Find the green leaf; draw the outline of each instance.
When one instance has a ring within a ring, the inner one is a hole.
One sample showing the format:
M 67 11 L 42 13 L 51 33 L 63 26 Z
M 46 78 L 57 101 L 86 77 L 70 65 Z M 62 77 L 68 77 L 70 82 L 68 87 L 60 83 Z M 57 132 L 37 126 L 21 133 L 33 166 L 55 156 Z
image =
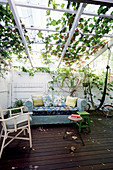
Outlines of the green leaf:
M 105 22 L 104 21 L 103 26 L 107 26 L 107 24 L 109 23 Z
M 59 27 L 57 27 L 56 30 L 57 31 L 61 28 Z
M 42 38 L 42 34 L 43 35 L 41 31 L 40 30 L 37 34 L 39 38 Z
M 50 10 L 47 10 L 46 13 L 48 15 L 50 15 Z
M 56 20 L 53 20 L 51 23 L 51 25 L 55 26 L 56 24 Z
M 61 6 L 61 8 L 64 8 L 65 4 L 62 3 Z
M 61 23 L 61 22 L 60 18 L 56 23 L 57 25 Z
M 92 23 L 88 26 L 90 27 L 93 27 L 94 25 Z

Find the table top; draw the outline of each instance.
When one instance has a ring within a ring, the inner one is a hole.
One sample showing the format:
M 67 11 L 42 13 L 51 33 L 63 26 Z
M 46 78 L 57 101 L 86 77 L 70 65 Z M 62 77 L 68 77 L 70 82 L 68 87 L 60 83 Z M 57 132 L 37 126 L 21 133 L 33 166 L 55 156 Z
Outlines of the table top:
M 91 114 L 85 111 L 80 111 L 82 112 L 77 112 L 78 114 L 82 116 L 83 115 L 89 115 Z
M 82 119 L 82 117 L 78 118 L 73 118 L 75 117 L 68 116 L 68 119 L 74 121 L 81 121 Z

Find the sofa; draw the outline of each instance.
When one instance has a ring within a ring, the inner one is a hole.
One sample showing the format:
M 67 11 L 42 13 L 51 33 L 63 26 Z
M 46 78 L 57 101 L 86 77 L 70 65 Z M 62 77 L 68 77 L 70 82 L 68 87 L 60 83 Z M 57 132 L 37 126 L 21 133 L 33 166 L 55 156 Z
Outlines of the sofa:
M 71 122 L 68 118 L 69 115 L 74 114 L 78 111 L 84 111 L 85 107 L 87 104 L 86 100 L 76 97 L 66 96 L 68 97 L 54 95 L 54 96 L 49 95 L 45 95 L 41 94 L 42 95 L 32 95 L 30 100 L 29 98 L 25 103 L 26 108 L 27 107 L 29 112 L 33 112 L 32 116 L 32 120 L 31 125 L 36 125 L 53 124 L 62 124 L 71 123 Z

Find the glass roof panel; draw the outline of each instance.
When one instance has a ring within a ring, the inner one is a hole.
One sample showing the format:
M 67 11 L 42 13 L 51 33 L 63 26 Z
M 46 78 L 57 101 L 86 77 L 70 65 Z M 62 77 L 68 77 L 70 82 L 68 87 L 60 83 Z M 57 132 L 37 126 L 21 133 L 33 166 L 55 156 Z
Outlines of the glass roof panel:
M 100 6 L 101 5 L 88 4 L 87 5 L 84 10 L 85 11 L 86 11 L 90 13 L 90 12 L 93 13 L 97 13 L 97 11 Z
M 42 29 L 46 29 L 46 25 L 48 21 L 47 20 L 46 10 L 41 9 L 37 9 L 24 7 L 17 6 L 17 11 L 18 9 L 19 16 L 22 22 L 25 26 L 26 27 L 38 27 L 39 29 L 44 28 Z M 30 44 L 30 45 L 32 48 L 32 52 L 31 56 L 34 63 L 35 66 L 36 64 L 39 66 L 41 62 L 38 60 L 40 60 L 41 52 L 46 52 L 45 48 L 45 44 L 41 44 L 42 43 L 39 37 L 37 36 L 38 30 L 33 30 L 27 29 L 27 33 L 29 38 L 29 41 L 40 42 L 40 44 L 37 43 L 33 44 Z M 48 0 L 19 0 L 20 3 L 36 4 L 37 5 L 48 7 Z M 85 11 L 89 13 L 96 13 L 97 15 L 97 11 L 99 7 L 99 5 L 96 5 L 88 4 L 84 10 L 85 13 Z M 53 19 L 57 20 L 61 18 L 63 14 L 63 12 L 54 11 L 50 11 L 52 19 Z M 65 4 L 64 6 L 65 10 L 67 6 L 67 1 L 61 0 L 56 0 L 55 2 L 58 4 Z M 45 38 L 48 34 L 54 34 L 54 32 L 52 32 L 42 31 L 42 32 Z M 113 7 L 109 9 L 109 10 L 106 14 L 110 15 L 113 10 Z M 94 16 L 82 15 L 83 18 L 85 16 L 86 18 L 90 17 L 91 18 Z M 51 25 L 50 27 L 49 25 L 49 29 L 51 29 L 55 30 L 55 27 Z M 56 61 L 56 60 L 57 59 L 52 56 L 51 60 Z M 53 43 L 54 45 L 55 41 L 53 40 L 49 43 Z M 111 30 L 111 34 L 113 34 L 113 30 Z M 61 29 L 61 24 L 60 27 L 59 32 Z M 52 5 L 49 6 L 52 7 Z M 62 9 L 59 7 L 58 7 L 58 8 Z M 53 47 L 56 48 L 56 46 Z M 52 67 L 52 64 L 51 65 Z

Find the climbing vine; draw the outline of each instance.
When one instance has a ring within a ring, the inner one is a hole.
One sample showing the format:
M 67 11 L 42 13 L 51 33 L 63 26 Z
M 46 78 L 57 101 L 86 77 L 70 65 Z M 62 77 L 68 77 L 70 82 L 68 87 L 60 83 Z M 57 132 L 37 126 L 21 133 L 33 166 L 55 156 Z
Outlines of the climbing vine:
M 102 37 L 102 35 L 110 33 L 113 27 L 113 19 L 111 18 L 94 17 L 88 18 L 82 17 L 79 21 L 77 27 L 68 47 L 66 52 L 63 58 L 63 62 L 69 67 L 73 65 L 73 63 L 75 63 L 80 67 L 82 62 L 83 64 L 92 54 L 96 53 L 99 49 L 104 47 L 108 40 Z M 72 26 L 73 21 L 76 15 L 77 14 L 65 13 L 63 14 L 60 19 L 57 20 L 51 16 L 51 11 L 47 10 L 46 12 L 47 28 L 53 27 L 57 30 L 55 31 L 60 31 L 60 33 L 50 33 L 45 37 L 42 31 L 39 31 L 37 34 L 40 40 L 45 43 L 45 47 L 46 51 L 41 54 L 44 59 L 46 64 L 48 64 L 52 62 L 51 60 L 51 56 L 53 56 L 57 58 L 57 59 L 61 57 L 61 54 L 64 48 L 64 46 L 69 36 L 69 32 Z M 23 53 L 25 50 L 21 37 L 17 28 L 15 27 L 16 25 L 14 18 L 10 9 L 8 5 L 4 6 L 0 4 L 0 60 L 1 64 L 6 65 L 4 61 L 6 61 L 10 63 L 12 60 L 12 54 L 18 55 L 17 56 L 17 58 L 20 59 L 23 57 Z M 53 7 L 53 9 L 55 9 L 59 7 L 64 8 L 65 4 L 62 3 L 61 5 L 55 2 L 55 0 L 49 0 L 49 4 L 48 5 Z M 100 6 L 98 10 L 98 14 L 106 14 L 110 8 L 105 6 Z M 79 3 L 72 2 L 72 3 L 68 2 L 67 7 L 68 8 L 72 8 L 70 9 L 77 10 L 79 7 Z M 26 33 L 27 33 L 23 24 L 21 23 L 24 30 L 25 37 L 29 42 L 29 39 Z M 49 44 L 53 41 L 56 45 L 57 46 L 51 45 Z M 92 35 L 91 36 L 87 35 L 84 34 L 86 33 L 92 33 Z M 0 73 L 2 69 L 3 69 L 0 64 Z M 112 11 L 111 14 L 113 13 Z
M 17 57 L 17 59 L 21 59 L 23 56 L 24 51 L 25 53 L 25 48 L 18 30 L 15 26 L 16 26 L 16 24 L 13 16 L 8 4 L 5 6 L 4 7 L 1 3 L 0 5 L 0 64 L 0 76 L 2 75 L 2 71 L 4 70 L 6 65 L 8 64 L 9 65 L 12 61 L 12 54 L 16 55 Z M 26 30 L 24 30 L 24 35 L 25 33 L 26 38 L 28 38 L 26 35 Z
M 66 65 L 70 67 L 73 63 L 77 63 L 78 65 L 82 65 L 80 64 L 85 62 L 83 61 L 89 59 L 90 55 L 96 53 L 99 49 L 104 47 L 107 42 L 108 44 L 108 40 L 102 37 L 102 35 L 107 34 L 109 34 L 113 27 L 113 19 L 111 18 L 107 18 L 97 17 L 89 18 L 82 17 L 79 21 L 77 27 L 68 47 L 64 57 L 63 56 L 63 61 Z M 56 30 L 61 30 L 60 33 L 50 34 L 50 32 L 48 36 L 44 37 L 42 32 L 40 30 L 37 34 L 40 39 L 46 44 L 45 49 L 46 47 L 46 53 L 42 53 L 42 55 L 46 62 L 47 64 L 47 59 L 49 64 L 52 55 L 57 56 L 55 57 L 60 58 L 66 42 L 70 34 L 66 32 L 71 29 L 74 18 L 76 14 L 64 13 L 64 15 L 60 18 L 62 19 L 54 20 L 56 19 L 51 17 L 51 12 L 47 10 L 46 14 L 47 20 L 47 28 L 51 27 L 51 26 L 55 27 Z M 106 12 L 111 8 L 104 6 L 100 6 L 98 10 L 98 15 L 102 14 L 106 14 Z M 68 3 L 67 8 L 71 7 L 73 10 L 77 10 L 79 6 L 79 3 L 72 2 L 72 4 Z M 56 4 L 54 0 L 50 0 L 52 1 L 49 1 L 49 5 L 52 5 L 55 10 L 59 5 L 62 9 L 64 6 L 64 4 L 58 5 L 60 4 Z M 54 47 L 54 45 L 49 45 L 50 42 L 53 42 L 58 45 Z M 87 35 L 84 34 L 86 33 L 92 33 L 92 35 L 91 36 Z

